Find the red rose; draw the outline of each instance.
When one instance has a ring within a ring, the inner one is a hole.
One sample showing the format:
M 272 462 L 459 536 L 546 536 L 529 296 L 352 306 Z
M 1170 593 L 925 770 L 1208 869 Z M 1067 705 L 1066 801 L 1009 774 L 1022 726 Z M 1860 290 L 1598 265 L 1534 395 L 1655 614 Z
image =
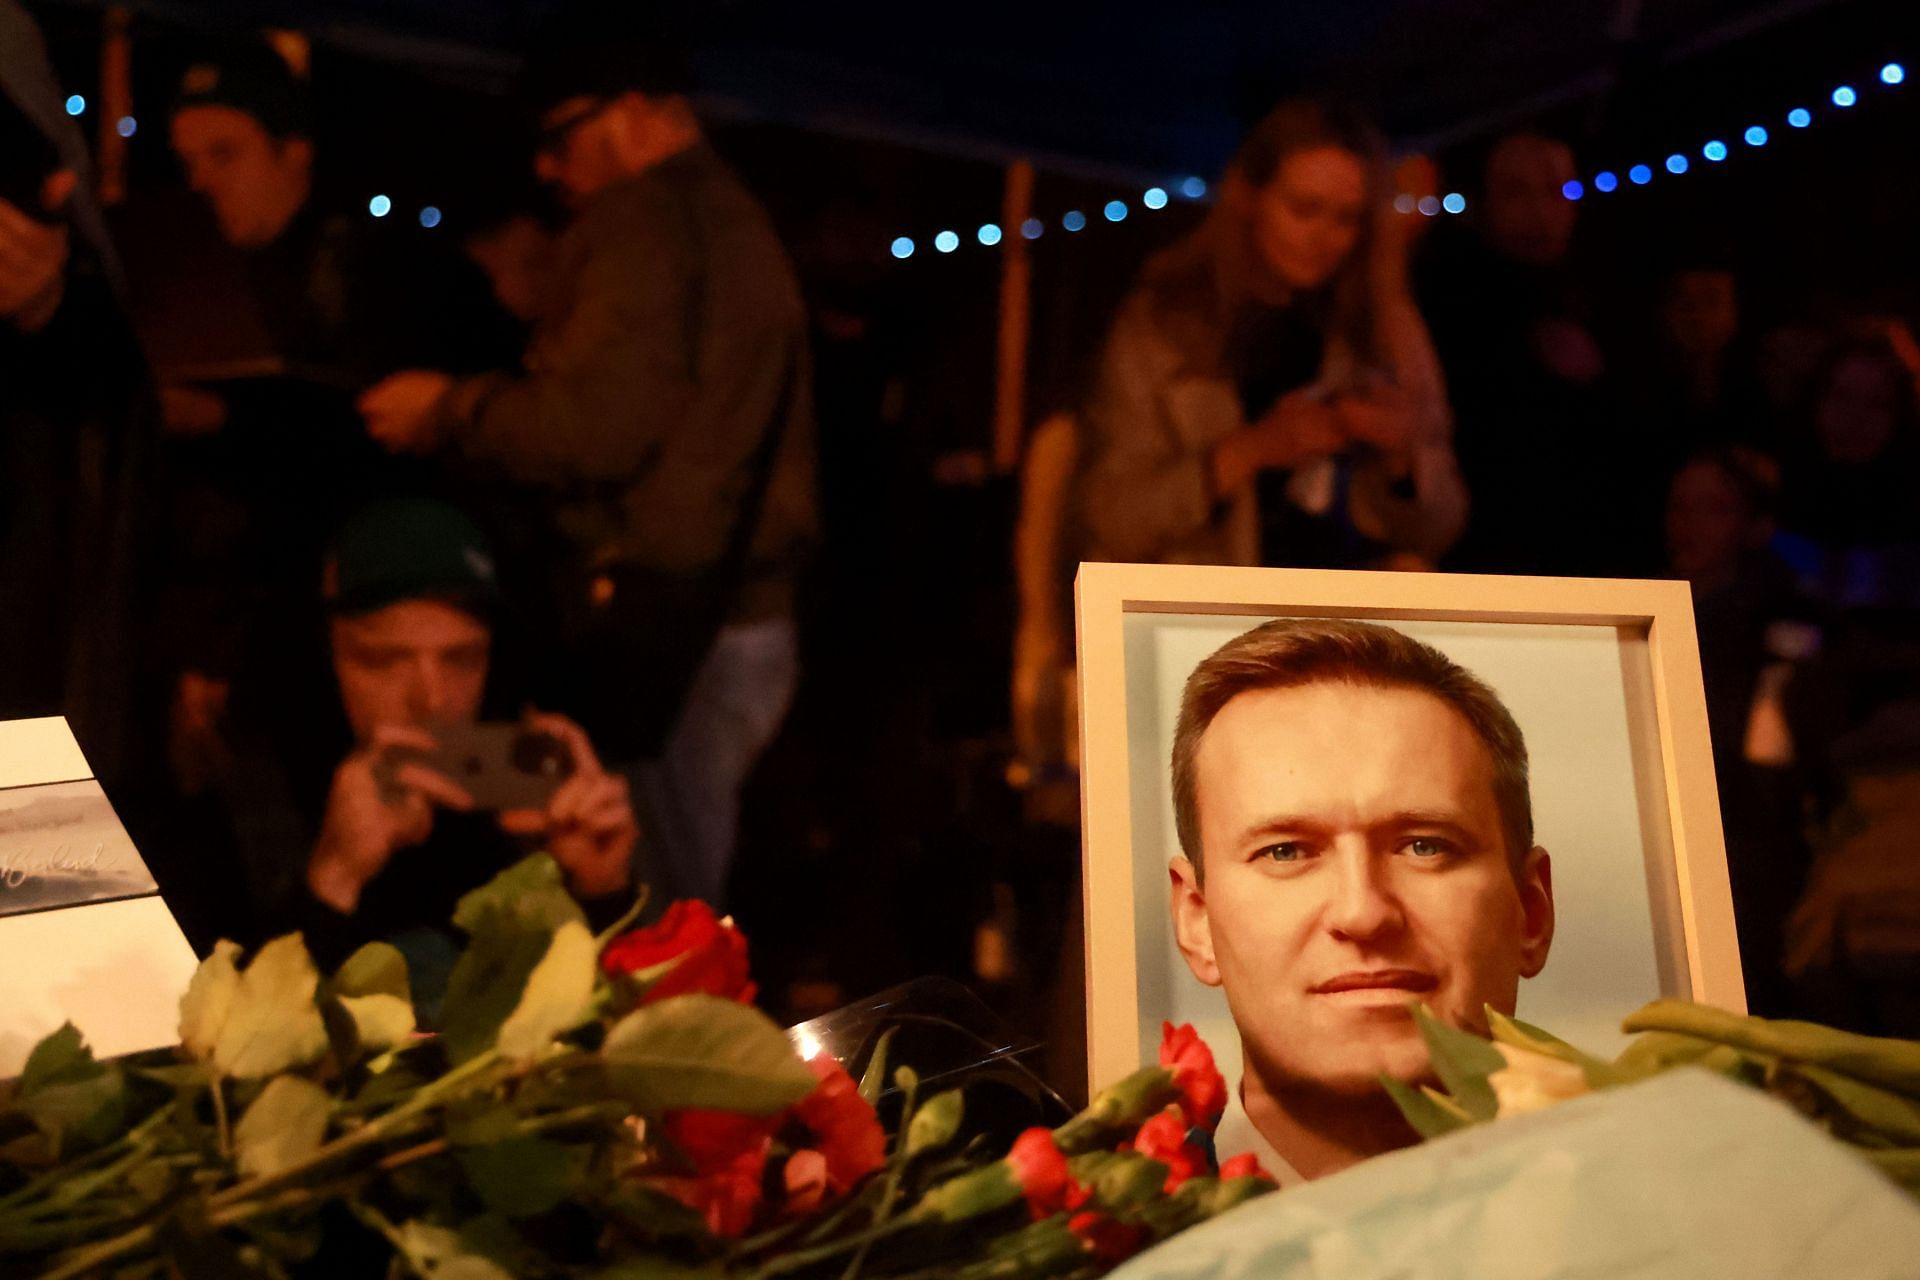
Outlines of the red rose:
M 649 988 L 642 1003 L 650 1003 L 683 994 L 706 993 L 746 1003 L 752 1002 L 756 990 L 749 977 L 747 940 L 730 921 L 717 918 L 709 905 L 697 899 L 674 902 L 657 923 L 625 934 L 608 945 L 601 957 L 602 970 L 614 977 L 641 972 L 678 958 L 678 962 Z
M 1176 1027 L 1169 1022 L 1163 1022 L 1163 1038 L 1159 1053 L 1160 1065 L 1171 1070 L 1181 1095 L 1180 1104 L 1190 1126 L 1212 1132 L 1217 1128 L 1227 1102 L 1226 1085 L 1209 1048 L 1189 1023 Z
M 1029 1207 L 1035 1222 L 1048 1217 L 1064 1208 L 1075 1188 L 1069 1175 L 1066 1158 L 1055 1143 L 1051 1130 L 1035 1126 L 1025 1131 L 1016 1139 L 1005 1160 Z
M 778 1126 L 778 1117 L 751 1116 L 723 1110 L 683 1110 L 666 1113 L 660 1120 L 660 1132 L 665 1141 L 689 1163 L 696 1174 L 706 1174 L 735 1163 L 744 1153 L 759 1151 L 762 1159 Z
M 1094 1211 L 1086 1211 L 1070 1216 L 1067 1226 L 1082 1241 L 1093 1256 L 1103 1262 L 1116 1263 L 1123 1261 L 1138 1251 L 1146 1235 L 1139 1225 L 1122 1223 Z
M 786 1200 L 782 1210 L 782 1218 L 802 1217 L 815 1211 L 825 1201 L 829 1188 L 827 1159 L 817 1150 L 803 1149 L 794 1152 L 786 1162 L 783 1172 Z
M 688 1110 L 666 1114 L 659 1127 L 665 1143 L 691 1167 L 690 1176 L 658 1176 L 647 1179 L 647 1184 L 702 1214 L 710 1231 L 722 1237 L 739 1237 L 751 1226 L 762 1199 L 762 1177 L 777 1120 L 714 1110 Z
M 1144 1123 L 1131 1143 L 1121 1144 L 1120 1151 L 1130 1150 L 1166 1165 L 1169 1171 L 1164 1190 L 1168 1195 L 1189 1179 L 1207 1170 L 1207 1162 L 1204 1154 L 1198 1147 L 1186 1142 L 1189 1126 L 1179 1106 L 1171 1106 Z
M 842 1194 L 885 1162 L 886 1135 L 871 1105 L 860 1095 L 857 1084 L 832 1055 L 820 1052 L 807 1062 L 820 1082 L 814 1091 L 793 1108 L 793 1114 L 815 1137 L 813 1145 L 824 1158 L 828 1182 L 834 1195 Z
M 1219 1175 L 1221 1182 L 1237 1178 L 1250 1177 L 1258 1178 L 1270 1182 L 1276 1181 L 1273 1175 L 1262 1168 L 1256 1155 L 1250 1151 L 1227 1160 L 1221 1167 Z

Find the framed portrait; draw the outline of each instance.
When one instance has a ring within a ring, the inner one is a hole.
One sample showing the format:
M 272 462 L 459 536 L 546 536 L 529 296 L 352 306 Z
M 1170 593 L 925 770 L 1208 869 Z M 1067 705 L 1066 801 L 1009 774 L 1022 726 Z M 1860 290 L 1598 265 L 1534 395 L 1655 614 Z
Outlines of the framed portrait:
M 1653 998 L 1676 995 L 1743 1012 L 1745 1005 L 1689 589 L 1686 583 L 1184 566 L 1082 564 L 1077 580 L 1089 1075 L 1095 1089 L 1154 1059 L 1163 1021 L 1192 1023 L 1208 1041 L 1231 1086 L 1239 1080 L 1241 1038 L 1222 988 L 1199 980 L 1175 933 L 1176 861 L 1204 828 L 1210 858 L 1226 784 L 1226 701 L 1200 737 L 1189 737 L 1185 818 L 1176 818 L 1174 744 L 1189 679 L 1272 635 L 1351 631 L 1437 660 L 1503 709 L 1524 740 L 1515 784 L 1531 810 L 1531 851 L 1494 836 L 1494 845 L 1551 861 L 1545 962 L 1519 973 L 1516 1015 L 1599 1054 L 1618 1051 L 1620 1019 Z M 1303 765 L 1244 758 L 1234 765 L 1259 804 L 1296 807 L 1289 780 L 1312 774 L 1338 793 L 1350 750 L 1367 756 L 1401 731 L 1371 723 L 1316 727 L 1316 753 Z M 1448 725 L 1434 721 L 1388 766 L 1386 792 L 1445 757 Z M 1299 871 L 1303 838 L 1284 832 L 1251 857 L 1274 883 Z M 1406 867 L 1423 870 L 1452 855 L 1444 832 L 1409 835 Z M 1288 981 L 1276 971 L 1256 981 Z

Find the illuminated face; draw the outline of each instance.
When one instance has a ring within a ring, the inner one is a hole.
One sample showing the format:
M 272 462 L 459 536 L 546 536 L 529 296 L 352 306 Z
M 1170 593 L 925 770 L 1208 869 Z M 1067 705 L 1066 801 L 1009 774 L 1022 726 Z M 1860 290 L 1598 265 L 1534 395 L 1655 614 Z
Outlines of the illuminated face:
M 312 147 L 304 137 L 275 138 L 255 117 L 229 106 L 197 105 L 181 109 L 171 121 L 171 142 L 192 189 L 207 200 L 227 242 L 243 248 L 259 248 L 275 240 L 307 201 L 311 187 Z
M 541 121 L 542 138 L 534 160 L 537 177 L 557 189 L 565 203 L 576 210 L 594 194 L 627 174 L 621 162 L 618 132 L 623 125 L 630 128 L 633 121 L 622 121 L 617 117 L 634 114 L 640 96 L 631 93 L 612 100 L 579 95 L 554 106 Z
M 489 668 L 491 632 L 486 624 L 456 607 L 433 600 L 406 600 L 365 615 L 334 619 L 331 629 L 334 666 L 346 714 L 357 740 L 365 741 L 378 725 L 418 725 L 430 722 L 471 722 L 477 717 Z
M 1260 260 L 1277 281 L 1292 289 L 1312 290 L 1328 283 L 1357 245 L 1368 211 L 1367 169 L 1361 159 L 1343 148 L 1328 146 L 1297 152 L 1283 161 L 1272 179 L 1254 195 L 1252 239 Z
M 1175 931 L 1191 970 L 1204 983 L 1223 987 L 1252 1069 L 1272 1091 L 1297 1087 L 1353 1096 L 1377 1091 L 1380 1072 L 1411 1081 L 1428 1074 L 1428 1056 L 1409 1013 L 1416 999 L 1453 1025 L 1484 1029 L 1483 1004 L 1511 1014 L 1519 981 L 1543 968 L 1554 927 L 1550 872 L 1544 850 L 1530 850 L 1517 877 L 1510 868 L 1487 749 L 1461 714 L 1425 691 L 1318 683 L 1240 694 L 1224 707 L 1202 737 L 1194 770 L 1205 887 L 1184 858 L 1173 864 Z

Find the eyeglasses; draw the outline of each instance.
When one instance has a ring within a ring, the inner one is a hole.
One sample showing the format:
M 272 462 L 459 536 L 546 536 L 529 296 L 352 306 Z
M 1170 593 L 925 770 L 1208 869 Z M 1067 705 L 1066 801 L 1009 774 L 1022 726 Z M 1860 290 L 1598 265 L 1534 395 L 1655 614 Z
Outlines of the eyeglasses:
M 612 104 L 612 99 L 594 98 L 583 101 L 574 109 L 557 118 L 542 123 L 536 139 L 535 154 L 555 154 L 563 148 L 574 131 L 602 113 Z

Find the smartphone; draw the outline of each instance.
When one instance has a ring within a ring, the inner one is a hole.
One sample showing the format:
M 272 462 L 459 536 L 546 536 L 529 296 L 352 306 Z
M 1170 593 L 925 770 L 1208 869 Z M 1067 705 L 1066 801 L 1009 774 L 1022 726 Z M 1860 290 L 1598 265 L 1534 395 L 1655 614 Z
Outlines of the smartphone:
M 559 786 L 575 773 L 575 762 L 566 743 L 553 735 L 514 721 L 428 726 L 438 745 L 433 752 L 407 748 L 390 753 L 392 763 L 415 762 L 440 773 L 469 792 L 479 810 L 543 809 Z

